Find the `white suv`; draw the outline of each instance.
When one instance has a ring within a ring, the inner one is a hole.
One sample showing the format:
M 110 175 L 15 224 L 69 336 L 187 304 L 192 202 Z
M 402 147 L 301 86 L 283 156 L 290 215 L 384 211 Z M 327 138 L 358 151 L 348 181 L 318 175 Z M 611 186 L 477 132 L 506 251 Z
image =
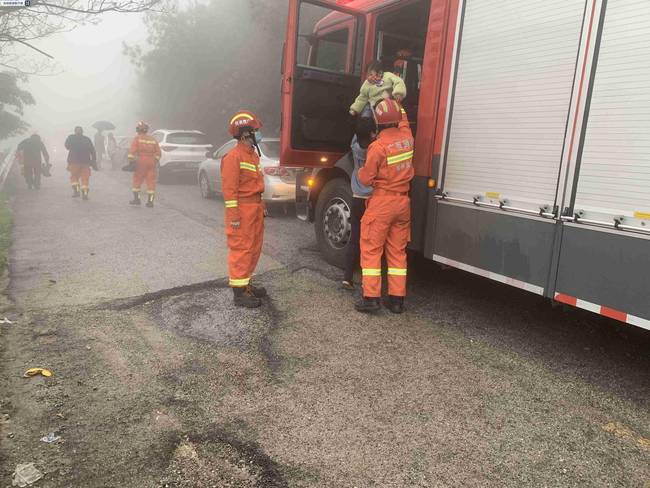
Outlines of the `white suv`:
M 206 153 L 212 146 L 208 142 L 206 135 L 200 131 L 190 130 L 172 130 L 161 129 L 154 131 L 151 135 L 161 146 L 160 173 L 161 179 L 174 175 L 196 174 L 199 165 L 205 158 Z

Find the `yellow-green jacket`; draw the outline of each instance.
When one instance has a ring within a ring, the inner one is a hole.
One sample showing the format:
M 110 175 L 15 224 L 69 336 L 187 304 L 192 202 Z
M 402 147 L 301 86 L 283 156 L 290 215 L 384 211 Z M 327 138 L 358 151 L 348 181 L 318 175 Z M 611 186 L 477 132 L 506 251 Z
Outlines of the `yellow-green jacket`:
M 360 92 L 354 103 L 350 106 L 350 110 L 360 114 L 369 102 L 372 107 L 384 97 L 383 93 L 388 90 L 393 96 L 398 95 L 405 99 L 406 95 L 406 86 L 400 77 L 390 72 L 384 72 L 382 81 L 380 85 L 372 84 L 366 80 L 361 87 Z

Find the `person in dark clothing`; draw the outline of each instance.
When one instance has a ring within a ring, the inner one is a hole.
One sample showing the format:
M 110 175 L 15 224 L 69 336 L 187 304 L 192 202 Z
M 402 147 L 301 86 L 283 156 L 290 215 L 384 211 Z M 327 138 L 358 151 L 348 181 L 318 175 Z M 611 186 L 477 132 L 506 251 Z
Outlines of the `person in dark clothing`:
M 92 141 L 88 137 L 83 135 L 83 129 L 79 126 L 75 128 L 75 133 L 71 135 L 66 139 L 65 146 L 69 152 L 67 160 L 68 164 L 68 170 L 71 175 L 70 179 L 73 189 L 73 198 L 81 196 L 83 200 L 88 200 L 89 186 L 89 181 L 91 173 L 91 167 L 97 169 L 97 156 Z
M 17 147 L 17 153 L 22 162 L 23 172 L 25 179 L 29 189 L 40 190 L 43 160 L 49 165 L 49 155 L 39 135 L 34 134 L 21 142 Z
M 360 223 L 365 211 L 367 200 L 372 193 L 372 189 L 361 184 L 358 179 L 358 172 L 365 162 L 367 149 L 376 136 L 376 124 L 372 118 L 361 117 L 356 120 L 355 137 L 355 144 L 352 145 L 354 163 L 354 167 L 351 179 L 351 186 L 353 195 L 351 213 L 351 232 L 346 254 L 346 258 L 344 276 L 342 283 L 343 288 L 350 290 L 354 289 L 353 279 L 354 271 L 359 267 L 360 253 Z

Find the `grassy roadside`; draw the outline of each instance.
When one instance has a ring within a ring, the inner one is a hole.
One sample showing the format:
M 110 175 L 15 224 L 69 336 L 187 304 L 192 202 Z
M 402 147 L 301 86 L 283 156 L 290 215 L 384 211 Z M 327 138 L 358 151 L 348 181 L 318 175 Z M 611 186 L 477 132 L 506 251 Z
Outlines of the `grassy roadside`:
M 11 231 L 13 220 L 12 213 L 10 207 L 10 197 L 7 190 L 0 191 L 0 276 L 4 274 L 8 263 L 8 256 L 11 243 Z

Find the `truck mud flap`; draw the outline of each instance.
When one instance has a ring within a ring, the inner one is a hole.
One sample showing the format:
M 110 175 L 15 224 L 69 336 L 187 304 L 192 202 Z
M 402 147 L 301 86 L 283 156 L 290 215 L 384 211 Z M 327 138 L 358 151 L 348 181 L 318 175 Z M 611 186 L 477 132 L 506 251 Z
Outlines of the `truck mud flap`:
M 310 195 L 310 188 L 308 184 L 309 179 L 313 176 L 313 169 L 299 169 L 296 173 L 296 198 L 295 202 L 296 208 L 296 214 L 299 219 L 305 221 L 311 221 L 313 218 L 313 209 L 311 208 Z

